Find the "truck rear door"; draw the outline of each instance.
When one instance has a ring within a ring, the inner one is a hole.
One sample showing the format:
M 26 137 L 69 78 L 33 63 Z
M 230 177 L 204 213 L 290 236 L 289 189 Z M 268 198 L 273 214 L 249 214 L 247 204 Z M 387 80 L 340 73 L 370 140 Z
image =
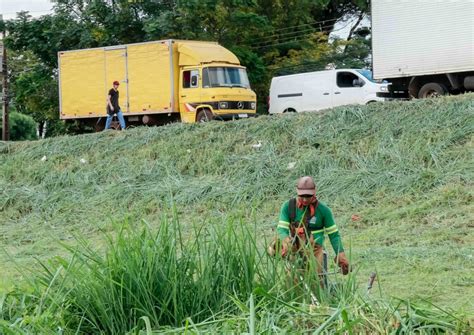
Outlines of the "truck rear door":
M 126 46 L 121 46 L 117 47 L 105 48 L 105 73 L 107 92 L 112 88 L 112 83 L 116 80 L 120 82 L 119 93 L 120 91 L 120 98 L 119 102 L 121 109 L 123 113 L 128 113 L 129 111 L 128 77 L 127 72 L 127 50 Z

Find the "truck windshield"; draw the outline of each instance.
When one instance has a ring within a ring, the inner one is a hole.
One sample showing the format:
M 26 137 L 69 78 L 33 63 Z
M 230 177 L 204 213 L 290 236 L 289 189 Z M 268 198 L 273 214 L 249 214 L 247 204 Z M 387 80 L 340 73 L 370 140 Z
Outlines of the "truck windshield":
M 372 71 L 364 69 L 360 69 L 356 71 L 358 72 L 362 75 L 367 79 L 370 81 L 375 83 L 376 82 L 373 78 L 372 73 Z
M 245 68 L 229 67 L 209 67 L 203 69 L 203 88 L 216 87 L 239 87 L 250 88 L 250 85 Z

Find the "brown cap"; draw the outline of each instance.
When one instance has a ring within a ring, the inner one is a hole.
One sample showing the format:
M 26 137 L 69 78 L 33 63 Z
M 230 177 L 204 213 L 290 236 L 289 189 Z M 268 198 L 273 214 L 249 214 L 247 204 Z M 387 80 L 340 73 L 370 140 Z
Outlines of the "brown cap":
M 297 195 L 315 195 L 316 193 L 316 186 L 311 176 L 304 176 L 299 179 L 297 183 Z

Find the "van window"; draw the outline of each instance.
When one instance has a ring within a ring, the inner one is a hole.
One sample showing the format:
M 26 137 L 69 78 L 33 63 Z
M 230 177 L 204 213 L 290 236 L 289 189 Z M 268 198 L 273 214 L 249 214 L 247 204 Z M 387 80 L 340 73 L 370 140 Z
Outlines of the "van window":
M 358 76 L 350 72 L 338 72 L 337 75 L 337 86 L 343 88 L 354 87 L 358 87 L 363 86 L 365 82 L 361 80 L 360 80 Z M 358 85 L 355 83 L 359 81 L 359 79 L 362 84 L 363 85 Z
M 372 71 L 365 69 L 361 69 L 356 71 L 358 72 L 371 82 L 376 83 L 376 82 L 373 78 L 373 76 Z
M 199 71 L 197 70 L 189 70 L 183 72 L 183 88 L 195 88 L 199 86 L 198 75 L 199 77 Z

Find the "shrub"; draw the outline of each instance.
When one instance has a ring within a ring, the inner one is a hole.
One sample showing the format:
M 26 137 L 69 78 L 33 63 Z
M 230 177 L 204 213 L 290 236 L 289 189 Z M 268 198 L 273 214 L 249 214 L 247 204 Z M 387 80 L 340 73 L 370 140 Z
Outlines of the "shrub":
M 36 124 L 33 118 L 27 115 L 15 112 L 11 112 L 9 115 L 9 119 L 10 141 L 32 140 L 37 140 L 36 129 Z M 0 133 L 2 130 L 2 123 L 0 123 Z

